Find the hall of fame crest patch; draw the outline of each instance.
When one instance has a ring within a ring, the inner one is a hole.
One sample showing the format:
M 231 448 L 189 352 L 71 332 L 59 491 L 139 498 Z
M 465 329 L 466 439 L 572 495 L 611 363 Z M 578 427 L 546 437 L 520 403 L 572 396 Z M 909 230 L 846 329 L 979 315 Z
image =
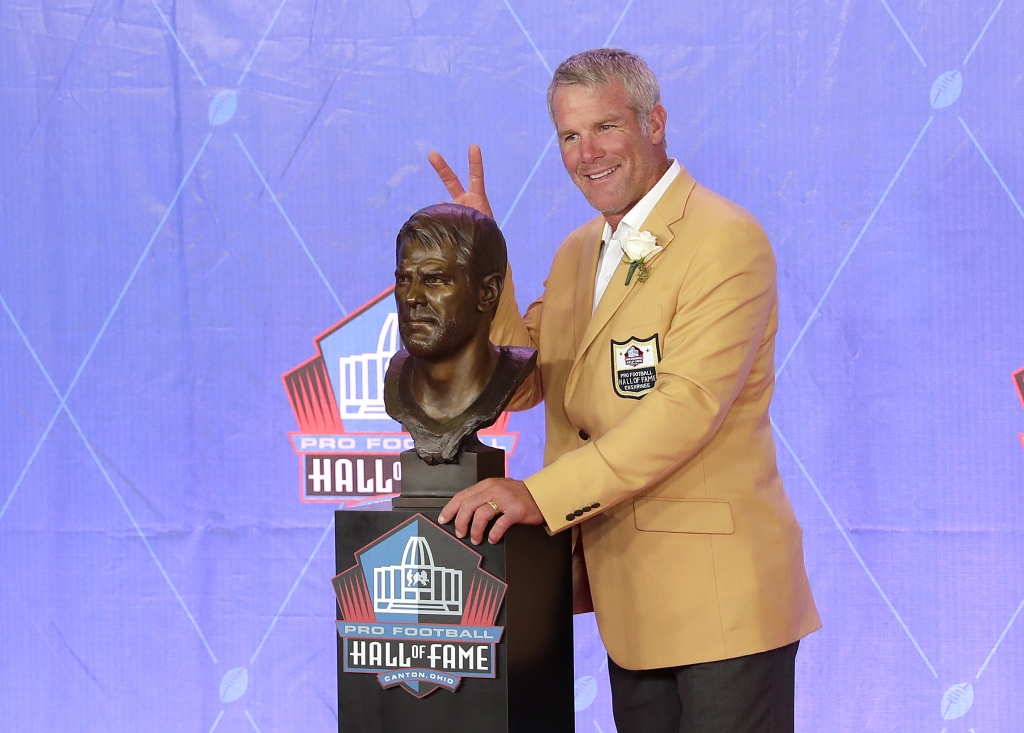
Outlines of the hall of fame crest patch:
M 633 337 L 624 342 L 611 341 L 611 359 L 613 387 L 617 395 L 624 398 L 640 399 L 654 388 L 657 377 L 657 366 L 660 361 L 660 345 L 658 335 L 655 334 L 645 339 Z

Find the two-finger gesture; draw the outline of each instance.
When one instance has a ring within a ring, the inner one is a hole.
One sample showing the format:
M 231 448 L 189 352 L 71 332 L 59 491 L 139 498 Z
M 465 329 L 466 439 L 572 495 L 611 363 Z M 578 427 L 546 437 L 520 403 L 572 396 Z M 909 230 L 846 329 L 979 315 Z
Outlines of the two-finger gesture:
M 428 159 L 455 203 L 470 207 L 488 216 L 493 218 L 493 214 L 486 194 L 484 182 L 484 173 L 481 149 L 476 145 L 471 145 L 469 149 L 469 190 L 465 189 L 457 175 L 438 152 L 434 151 L 428 154 Z

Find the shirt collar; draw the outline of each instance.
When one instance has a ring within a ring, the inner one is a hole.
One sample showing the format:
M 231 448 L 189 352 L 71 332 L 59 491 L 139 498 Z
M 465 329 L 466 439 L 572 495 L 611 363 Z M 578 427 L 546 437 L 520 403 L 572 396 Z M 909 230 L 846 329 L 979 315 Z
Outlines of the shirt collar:
M 623 234 L 627 231 L 638 231 L 681 171 L 681 167 L 677 160 L 671 159 L 671 163 L 668 169 L 654 186 L 641 199 L 631 210 L 624 215 L 614 233 L 611 230 L 610 226 L 606 221 L 604 231 L 604 237 L 605 241 L 614 234 Z

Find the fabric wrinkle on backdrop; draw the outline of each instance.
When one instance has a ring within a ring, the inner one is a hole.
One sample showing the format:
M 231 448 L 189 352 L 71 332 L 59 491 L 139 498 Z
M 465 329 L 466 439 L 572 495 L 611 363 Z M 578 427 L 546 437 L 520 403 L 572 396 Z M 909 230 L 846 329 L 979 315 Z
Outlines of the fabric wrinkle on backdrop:
M 662 82 L 670 150 L 699 181 L 753 211 L 770 235 L 779 261 L 780 323 L 773 421 L 781 471 L 804 534 L 807 567 L 826 628 L 803 641 L 798 659 L 797 722 L 801 731 L 1013 731 L 1024 714 L 1024 491 L 1024 165 L 1018 125 L 1024 114 L 1024 6 L 1012 0 L 697 3 L 648 0 L 557 4 L 523 0 L 366 2 L 157 0 L 4 0 L 0 10 L 0 539 L 0 731 L 334 731 L 337 726 L 332 536 L 334 508 L 385 501 L 303 502 L 302 472 L 291 435 L 300 429 L 281 377 L 318 353 L 313 340 L 353 313 L 386 320 L 389 300 L 360 312 L 392 284 L 395 233 L 411 212 L 445 197 L 425 155 L 439 149 L 464 177 L 467 145 L 483 145 L 490 198 L 507 239 L 522 304 L 537 296 L 560 238 L 592 215 L 561 166 L 543 97 L 554 65 L 573 52 L 613 44 L 642 54 Z M 590 615 L 577 617 L 577 730 L 612 733 L 605 655 Z M 500 438 L 512 444 L 511 475 L 521 478 L 540 467 L 544 418 L 536 410 L 511 416 Z

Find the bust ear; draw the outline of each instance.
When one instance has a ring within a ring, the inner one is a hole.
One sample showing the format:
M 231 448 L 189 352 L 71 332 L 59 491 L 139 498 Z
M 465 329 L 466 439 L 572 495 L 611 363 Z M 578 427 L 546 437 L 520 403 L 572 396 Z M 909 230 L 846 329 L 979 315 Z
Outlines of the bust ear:
M 481 280 L 477 309 L 482 312 L 496 310 L 502 292 L 504 280 L 504 275 L 500 273 L 492 273 Z

